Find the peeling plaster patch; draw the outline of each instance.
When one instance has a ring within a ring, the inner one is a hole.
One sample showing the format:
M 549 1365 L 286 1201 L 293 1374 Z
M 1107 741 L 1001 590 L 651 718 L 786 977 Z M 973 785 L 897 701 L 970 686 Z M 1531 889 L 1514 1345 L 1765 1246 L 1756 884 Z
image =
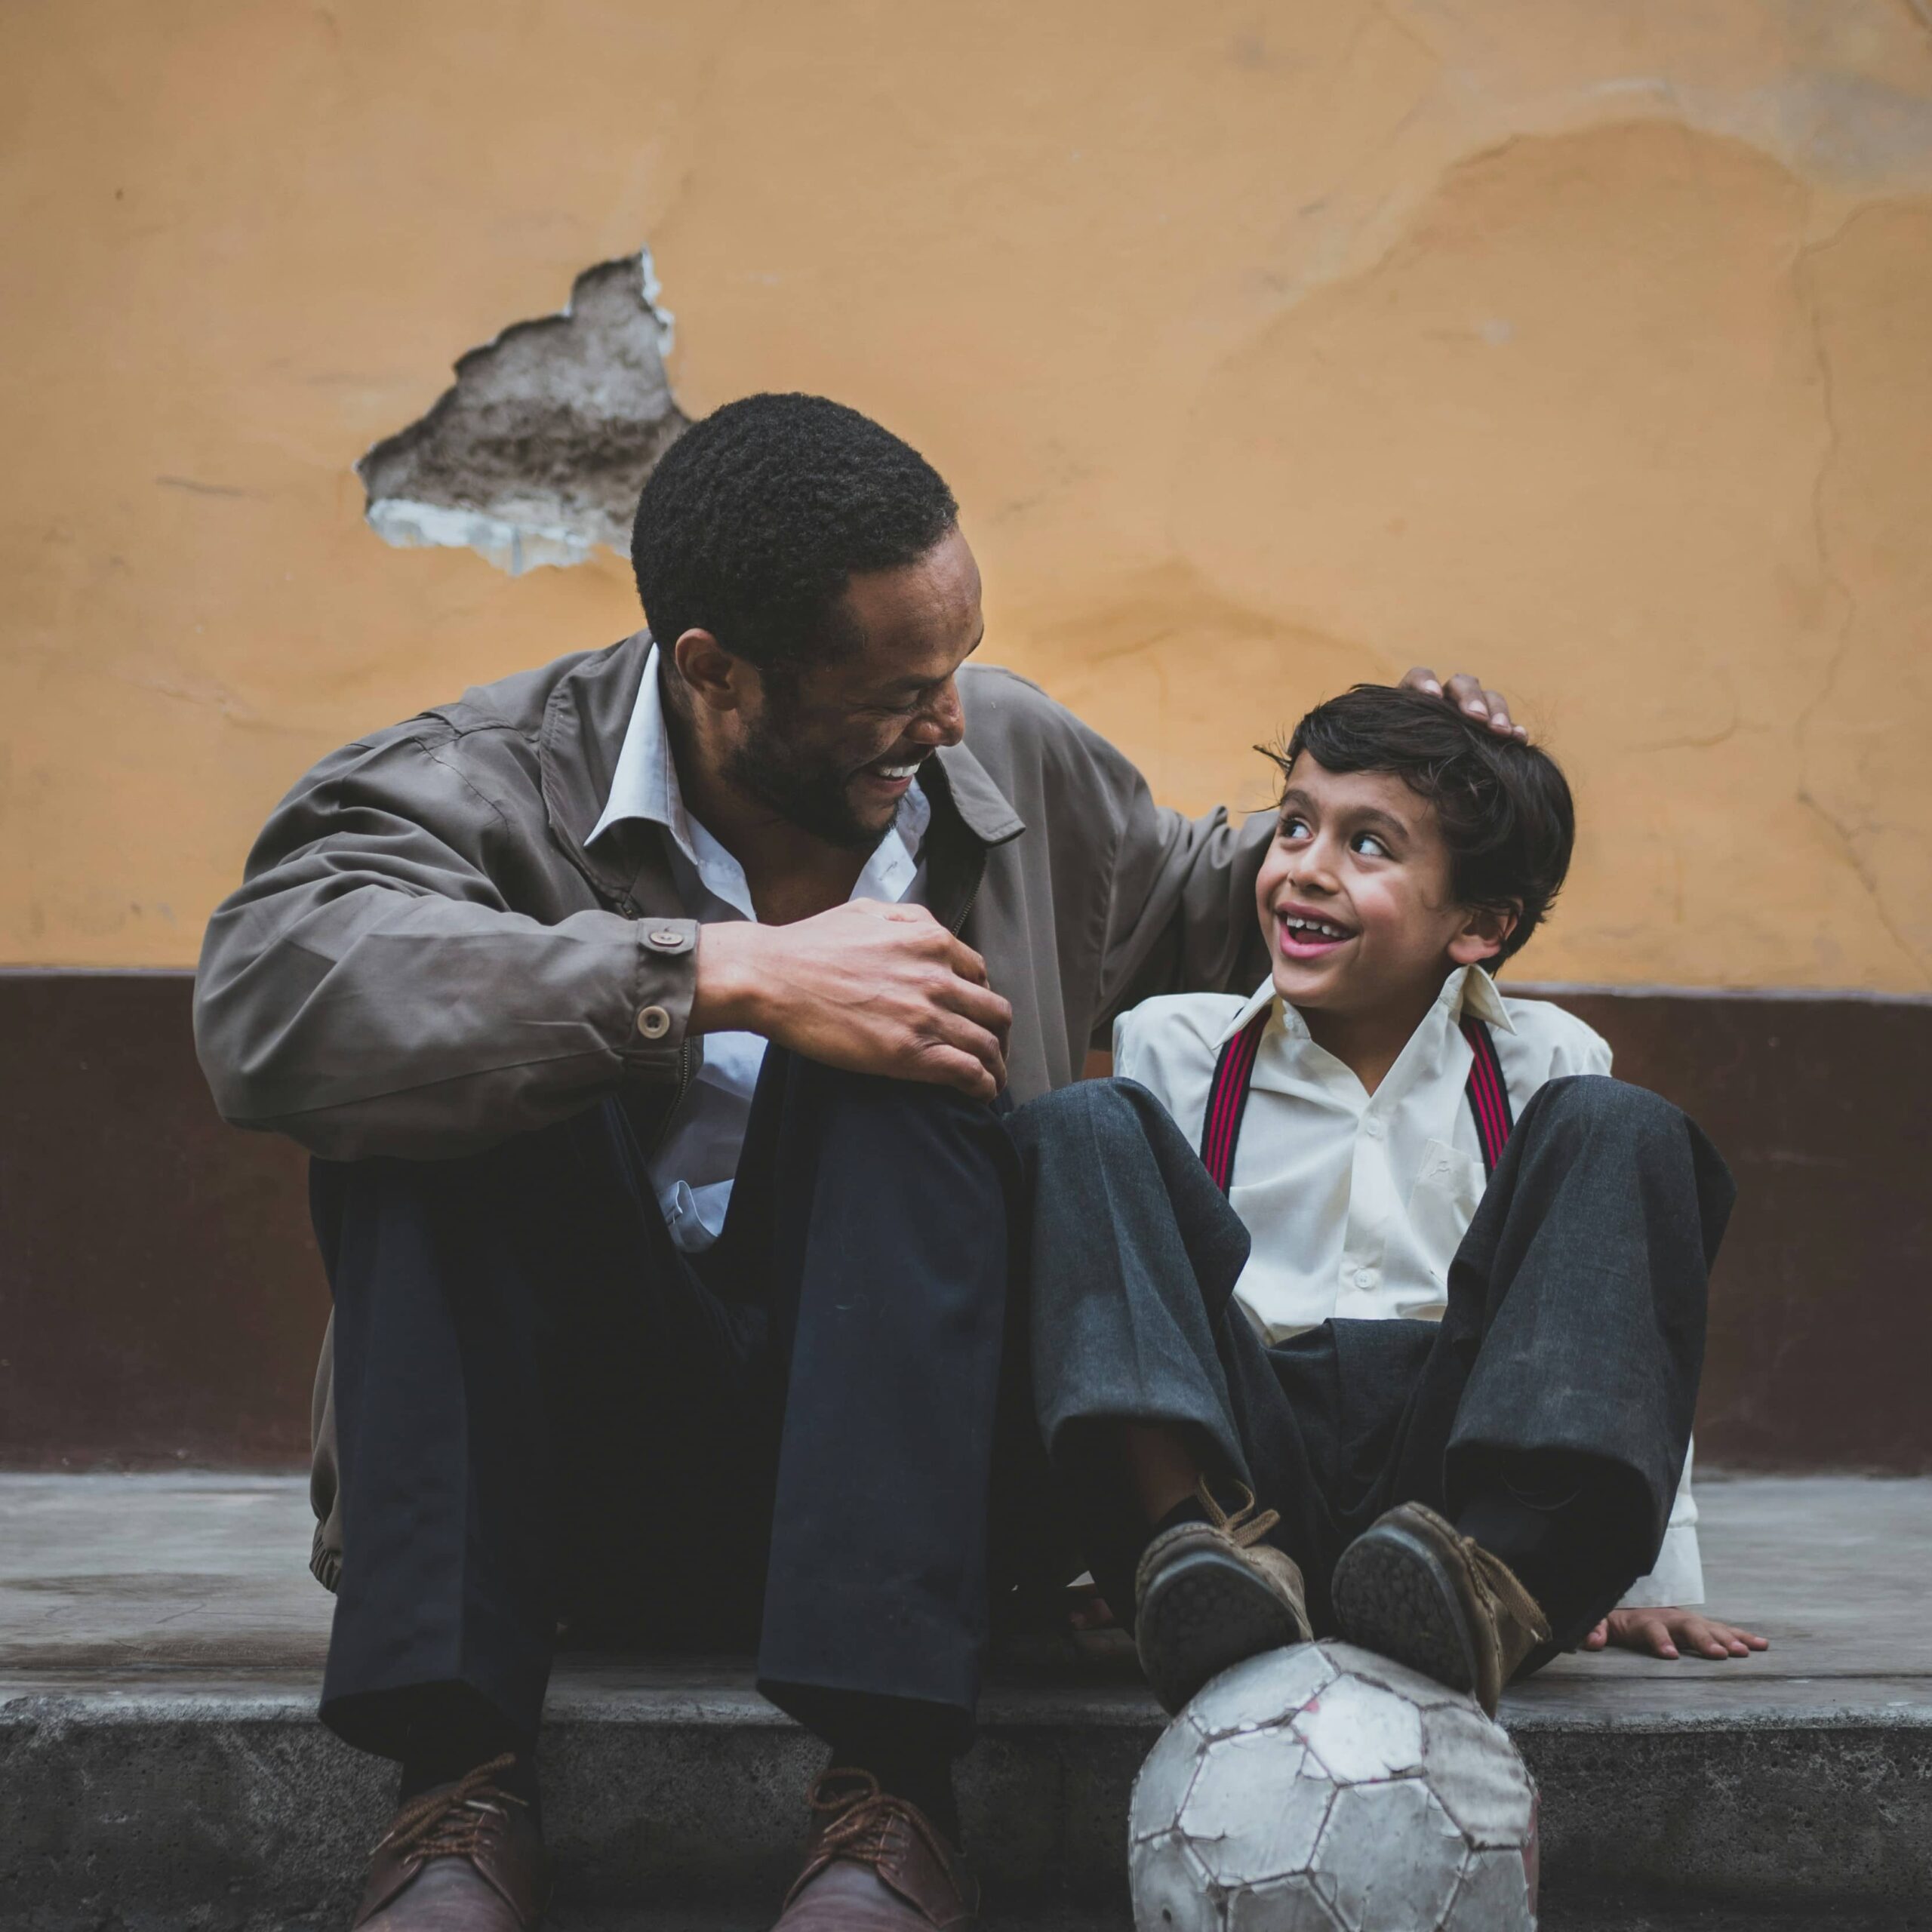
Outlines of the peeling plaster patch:
M 591 267 L 577 277 L 562 313 L 514 325 L 456 363 L 457 380 L 421 420 L 374 447 L 355 466 L 368 493 L 366 520 L 392 546 L 469 547 L 512 575 L 541 565 L 586 562 L 598 544 L 626 555 L 638 494 L 652 466 L 688 422 L 672 398 L 663 361 L 672 345 L 673 318 L 658 304 L 658 286 L 649 251 Z

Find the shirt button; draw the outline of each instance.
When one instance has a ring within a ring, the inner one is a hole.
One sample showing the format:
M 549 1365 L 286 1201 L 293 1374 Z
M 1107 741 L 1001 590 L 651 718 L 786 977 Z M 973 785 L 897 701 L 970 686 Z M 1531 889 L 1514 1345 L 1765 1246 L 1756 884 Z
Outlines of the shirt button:
M 667 928 L 653 931 L 648 935 L 649 943 L 654 946 L 665 949 L 680 949 L 684 943 L 684 934 L 675 930 Z
M 636 1023 L 638 1031 L 646 1039 L 654 1041 L 663 1038 L 669 1030 L 671 1023 L 669 1014 L 663 1008 L 654 1005 L 645 1008 L 638 1014 Z
M 1367 1266 L 1357 1269 L 1353 1277 L 1353 1283 L 1355 1287 L 1361 1290 L 1371 1289 L 1377 1284 L 1378 1276 L 1376 1270 Z
M 1370 1137 L 1380 1140 L 1386 1131 L 1381 1118 L 1371 1115 L 1364 1121 L 1364 1131 Z

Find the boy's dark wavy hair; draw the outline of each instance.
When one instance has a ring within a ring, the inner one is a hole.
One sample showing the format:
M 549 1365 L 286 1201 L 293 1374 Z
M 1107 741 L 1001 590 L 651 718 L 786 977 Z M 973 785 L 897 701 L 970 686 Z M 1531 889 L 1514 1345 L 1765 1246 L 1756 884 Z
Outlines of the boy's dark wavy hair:
M 1305 753 L 1331 773 L 1386 772 L 1397 775 L 1434 808 L 1452 860 L 1452 888 L 1459 902 L 1474 908 L 1517 912 L 1517 923 L 1491 968 L 1518 952 L 1548 914 L 1566 875 L 1574 849 L 1575 824 L 1573 797 L 1562 772 L 1549 754 L 1530 743 L 1500 737 L 1441 698 L 1404 688 L 1363 684 L 1314 708 L 1299 723 L 1284 747 L 1260 747 L 1286 777 L 1297 757 Z

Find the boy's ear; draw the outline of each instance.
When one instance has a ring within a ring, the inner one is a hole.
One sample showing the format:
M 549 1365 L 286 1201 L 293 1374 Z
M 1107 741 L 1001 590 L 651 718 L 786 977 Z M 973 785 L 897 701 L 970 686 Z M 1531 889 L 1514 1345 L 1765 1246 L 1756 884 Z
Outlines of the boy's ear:
M 1496 958 L 1508 940 L 1521 918 L 1518 908 L 1469 909 L 1464 926 L 1452 940 L 1448 949 L 1449 958 L 1459 966 L 1479 965 Z

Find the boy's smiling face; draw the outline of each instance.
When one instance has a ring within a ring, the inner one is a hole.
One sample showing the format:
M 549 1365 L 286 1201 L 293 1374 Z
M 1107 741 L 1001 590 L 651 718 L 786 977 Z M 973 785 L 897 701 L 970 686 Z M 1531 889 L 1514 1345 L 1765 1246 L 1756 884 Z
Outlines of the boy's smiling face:
M 1279 995 L 1295 1007 L 1337 1014 L 1366 1014 L 1385 1008 L 1419 1017 L 1453 969 L 1494 958 L 1515 921 L 1510 915 L 1468 908 L 1454 897 L 1452 859 L 1432 807 L 1393 772 L 1332 773 L 1303 752 L 1290 770 L 1281 804 L 1277 832 L 1257 878 L 1257 906 Z

